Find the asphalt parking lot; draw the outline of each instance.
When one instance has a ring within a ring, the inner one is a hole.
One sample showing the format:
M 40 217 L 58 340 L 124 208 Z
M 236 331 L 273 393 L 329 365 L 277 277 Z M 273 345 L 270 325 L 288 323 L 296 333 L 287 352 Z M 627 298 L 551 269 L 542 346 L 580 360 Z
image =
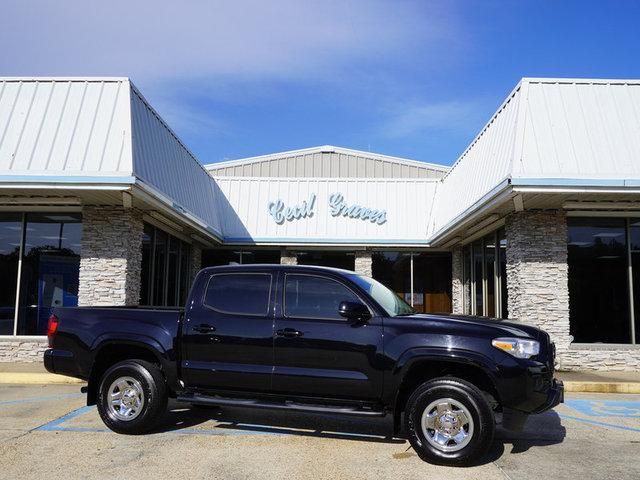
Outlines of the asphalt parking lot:
M 523 433 L 515 434 L 500 430 L 488 456 L 477 466 L 465 468 L 438 467 L 421 462 L 404 440 L 386 437 L 389 419 L 382 419 L 375 422 L 323 416 L 298 415 L 239 409 L 201 410 L 173 403 L 157 432 L 144 436 L 122 436 L 108 431 L 101 422 L 94 407 L 86 407 L 77 385 L 40 386 L 0 385 L 0 453 L 2 478 L 116 478 L 157 479 L 171 475 L 176 478 L 315 478 L 356 478 L 519 479 L 639 479 L 640 470 L 640 395 L 569 394 L 565 404 L 553 411 L 530 418 Z

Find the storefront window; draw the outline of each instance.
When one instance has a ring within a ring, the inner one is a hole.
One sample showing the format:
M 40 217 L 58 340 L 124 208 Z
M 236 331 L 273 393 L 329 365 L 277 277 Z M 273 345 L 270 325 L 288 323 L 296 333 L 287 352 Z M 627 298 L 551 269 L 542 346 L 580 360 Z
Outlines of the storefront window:
M 632 295 L 634 300 L 633 304 L 633 308 L 635 343 L 640 344 L 640 220 L 636 219 L 629 219 L 630 252 L 631 261 Z
M 449 253 L 417 253 L 391 251 L 387 252 L 372 252 L 372 270 L 373 278 L 394 291 L 401 298 L 419 312 L 424 313 L 451 313 L 451 257 Z
M 451 313 L 451 255 L 448 253 L 421 253 L 413 255 L 414 269 L 414 303 L 413 307 L 419 312 L 430 313 Z
M 219 266 L 233 264 L 280 264 L 280 250 L 268 249 L 244 250 L 235 248 L 233 249 L 211 249 L 203 251 L 202 260 L 202 268 L 210 266 Z
M 508 314 L 507 307 L 506 251 L 506 241 L 504 229 L 500 229 L 463 247 L 463 297 L 464 313 L 501 318 L 507 318 Z
M 402 299 L 411 305 L 411 253 L 387 251 L 388 252 L 372 252 L 372 274 L 373 278 L 392 290 Z
M 0 288 L 0 335 L 12 335 L 14 332 L 15 310 L 15 306 L 20 249 L 22 230 L 22 214 L 6 214 L 2 213 L 0 216 L 0 276 L 2 279 L 2 288 Z
M 185 303 L 189 288 L 189 279 L 191 249 L 189 244 L 149 224 L 145 224 L 142 246 L 141 304 L 159 306 L 179 306 Z
M 299 265 L 313 265 L 353 270 L 355 269 L 355 256 L 353 252 L 318 251 L 306 251 L 302 252 L 297 252 L 297 261 Z
M 570 309 L 570 330 L 575 342 L 632 343 L 631 330 L 626 220 L 622 218 L 568 218 L 568 254 Z
M 500 299 L 499 303 L 501 307 L 501 318 L 508 318 L 508 303 L 507 301 L 508 295 L 507 291 L 506 252 L 507 243 L 506 238 L 506 234 L 504 228 L 498 229 L 498 248 L 499 274 L 498 278 Z
M 487 316 L 492 317 L 496 317 L 496 297 L 495 274 L 496 248 L 495 236 L 491 235 L 483 239 L 484 249 L 484 262 L 486 285 L 486 306 Z
M 142 249 L 141 274 L 142 278 L 141 285 L 141 299 L 140 301 L 142 305 L 150 305 L 154 302 L 151 301 L 151 288 L 150 281 L 153 277 L 153 262 L 152 264 L 153 254 L 154 227 L 145 223 L 143 232 Z
M 82 233 L 81 217 L 77 214 L 30 214 L 25 214 L 24 241 L 22 267 L 20 275 L 20 296 L 16 330 L 18 335 L 46 335 L 48 318 L 52 307 L 69 306 L 77 306 L 80 256 L 80 245 Z
M 483 278 L 484 278 L 483 271 L 483 249 L 482 240 L 479 240 L 473 243 L 473 263 L 474 295 L 474 299 L 473 306 L 476 308 L 471 312 L 477 315 L 485 315 L 484 307 Z

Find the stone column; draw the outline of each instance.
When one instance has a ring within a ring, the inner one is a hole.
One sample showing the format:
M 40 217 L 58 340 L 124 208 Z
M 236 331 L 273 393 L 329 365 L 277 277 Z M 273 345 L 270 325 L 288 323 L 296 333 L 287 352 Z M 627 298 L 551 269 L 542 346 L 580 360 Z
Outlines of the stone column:
M 190 272 L 189 279 L 189 289 L 194 281 L 196 276 L 202 267 L 202 248 L 198 245 L 194 243 L 191 246 Z
M 280 263 L 284 265 L 297 265 L 297 258 L 295 254 L 295 253 L 290 251 L 285 248 L 281 248 L 280 253 Z
M 142 213 L 136 210 L 110 206 L 85 206 L 82 213 L 83 227 L 79 279 L 78 300 L 79 306 L 138 305 L 140 298 L 142 248 L 143 227 Z
M 372 255 L 370 251 L 361 251 L 363 250 L 355 252 L 354 270 L 357 274 L 365 276 L 372 277 Z
M 569 332 L 569 306 L 567 248 L 567 224 L 564 212 L 558 211 L 526 211 L 512 214 L 506 218 L 505 232 L 507 241 L 506 258 L 508 301 L 509 318 L 542 328 L 548 332 L 555 343 L 559 354 L 567 350 L 572 339 Z
M 463 254 L 462 247 L 455 247 L 452 251 L 452 314 L 464 314 L 463 276 Z

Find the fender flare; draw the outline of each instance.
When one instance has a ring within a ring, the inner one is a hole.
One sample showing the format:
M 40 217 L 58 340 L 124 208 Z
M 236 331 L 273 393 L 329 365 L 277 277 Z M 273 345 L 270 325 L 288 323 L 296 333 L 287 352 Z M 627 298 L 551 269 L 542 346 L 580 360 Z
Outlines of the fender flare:
M 480 353 L 473 351 L 461 349 L 452 349 L 440 347 L 415 347 L 409 349 L 402 353 L 397 362 L 390 375 L 390 381 L 385 383 L 390 384 L 388 393 L 393 394 L 391 399 L 393 409 L 395 410 L 402 385 L 411 369 L 417 362 L 430 361 L 455 364 L 461 366 L 467 366 L 480 369 L 489 379 L 496 390 L 499 391 L 496 377 L 499 369 L 497 363 L 489 357 Z
M 166 380 L 168 389 L 175 391 L 179 386 L 177 375 L 177 367 L 174 361 L 170 359 L 167 352 L 158 341 L 151 337 L 137 334 L 116 333 L 103 336 L 97 338 L 92 347 L 91 351 L 93 352 L 89 377 L 87 404 L 90 405 L 95 403 L 97 386 L 99 379 L 93 377 L 96 360 L 105 349 L 111 346 L 130 346 L 144 349 L 154 357 L 162 367 Z

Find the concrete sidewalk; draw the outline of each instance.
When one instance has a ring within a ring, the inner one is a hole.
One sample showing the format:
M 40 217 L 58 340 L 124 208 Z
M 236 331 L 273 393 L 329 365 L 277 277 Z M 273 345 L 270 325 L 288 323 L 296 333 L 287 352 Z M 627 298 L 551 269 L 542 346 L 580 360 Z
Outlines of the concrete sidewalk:
M 43 362 L 22 363 L 6 362 L 0 362 L 0 384 L 80 384 L 85 382 L 79 379 L 50 373 L 44 368 Z
M 640 393 L 640 372 L 602 372 L 598 371 L 570 372 L 558 371 L 555 376 L 563 381 L 567 392 L 617 393 Z M 76 384 L 85 383 L 81 380 L 65 376 L 52 374 L 46 371 L 42 362 L 22 363 L 0 362 L 0 384 Z

